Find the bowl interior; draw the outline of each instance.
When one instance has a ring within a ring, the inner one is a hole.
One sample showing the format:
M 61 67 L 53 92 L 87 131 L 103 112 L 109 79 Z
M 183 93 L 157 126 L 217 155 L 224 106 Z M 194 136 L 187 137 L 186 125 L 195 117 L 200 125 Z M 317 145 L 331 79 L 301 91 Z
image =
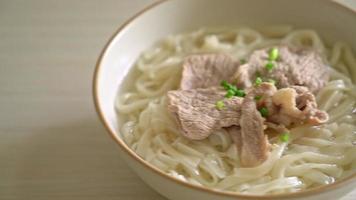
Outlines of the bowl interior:
M 115 99 L 120 86 L 127 87 L 123 81 L 129 70 L 142 51 L 153 45 L 157 41 L 168 35 L 192 30 L 203 27 L 240 26 L 256 27 L 285 24 L 292 25 L 297 28 L 309 28 L 317 30 L 324 40 L 331 42 L 339 40 L 346 42 L 356 49 L 356 40 L 354 37 L 356 34 L 356 15 L 350 10 L 332 1 L 316 0 L 312 1 L 308 0 L 289 1 L 283 0 L 271 0 L 267 1 L 253 0 L 193 0 L 172 0 L 163 2 L 143 13 L 125 26 L 114 36 L 99 60 L 95 77 L 94 90 L 95 88 L 95 99 L 99 112 L 109 129 L 120 139 L 119 126 L 117 115 L 114 106 Z
M 305 0 L 294 1 L 276 0 L 263 1 L 257 0 L 196 0 L 192 1 L 188 0 L 175 0 L 164 2 L 144 13 L 127 25 L 114 37 L 101 58 L 96 76 L 97 102 L 100 109 L 107 124 L 119 138 L 118 121 L 114 106 L 114 102 L 119 87 L 122 83 L 129 70 L 142 51 L 153 45 L 157 41 L 168 35 L 192 30 L 203 27 L 239 26 L 258 27 L 270 25 L 288 24 L 300 28 L 311 28 L 317 30 L 326 41 L 332 42 L 338 40 L 347 41 L 355 50 L 356 46 L 356 39 L 353 38 L 356 34 L 356 26 L 354 26 L 356 17 L 352 12 L 332 1 L 317 0 L 313 1 Z

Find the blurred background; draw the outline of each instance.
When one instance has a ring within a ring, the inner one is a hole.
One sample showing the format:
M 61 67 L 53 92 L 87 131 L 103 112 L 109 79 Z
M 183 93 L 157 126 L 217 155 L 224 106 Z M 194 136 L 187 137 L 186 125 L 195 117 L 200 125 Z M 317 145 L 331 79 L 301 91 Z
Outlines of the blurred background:
M 93 106 L 91 89 L 93 72 L 97 58 L 108 39 L 122 23 L 138 11 L 155 0 L 60 0 L 0 0 L 0 200 L 28 199 L 45 200 L 51 199 L 102 200 L 118 199 L 131 200 L 160 200 L 164 199 L 141 181 L 118 156 L 117 146 L 111 139 L 99 121 Z M 346 199 L 353 199 L 351 193 Z
M 0 199 L 34 199 L 38 200 L 61 199 L 102 199 L 162 200 L 160 196 L 143 183 L 123 162 L 118 155 L 116 144 L 106 132 L 99 121 L 94 109 L 91 89 L 93 72 L 97 58 L 105 44 L 122 23 L 138 11 L 154 1 L 152 0 L 73 0 L 0 0 Z

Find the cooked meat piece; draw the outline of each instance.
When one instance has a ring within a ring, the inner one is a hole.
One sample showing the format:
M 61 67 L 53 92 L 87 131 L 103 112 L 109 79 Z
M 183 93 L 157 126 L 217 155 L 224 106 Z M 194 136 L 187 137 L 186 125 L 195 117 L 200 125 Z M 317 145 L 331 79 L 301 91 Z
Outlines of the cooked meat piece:
M 279 107 L 279 112 L 268 117 L 268 121 L 272 121 L 271 122 L 288 126 L 294 123 L 295 124 L 307 123 L 315 125 L 319 124 L 324 123 L 328 120 L 328 114 L 325 112 L 318 109 L 315 97 L 306 87 L 298 86 L 294 86 L 290 88 L 284 88 L 279 90 L 273 95 L 272 100 L 275 106 Z
M 238 66 L 238 62 L 234 62 L 232 58 L 228 55 L 224 54 L 196 54 L 198 55 L 193 55 L 186 58 L 183 64 L 183 69 L 181 82 L 180 89 L 184 90 L 200 88 L 206 88 L 219 86 L 222 80 L 230 81 L 233 75 L 236 71 Z
M 269 142 L 264 131 L 267 127 L 275 132 L 285 132 L 288 126 L 305 123 L 316 124 L 325 123 L 328 119 L 327 113 L 319 110 L 313 92 L 316 92 L 325 85 L 329 78 L 329 69 L 322 61 L 321 57 L 315 52 L 310 50 L 294 49 L 284 46 L 279 46 L 279 55 L 277 60 L 273 62 L 275 66 L 272 70 L 268 71 L 265 66 L 268 61 L 268 49 L 255 51 L 250 57 L 249 62 L 241 66 L 229 56 L 224 54 L 203 54 L 190 56 L 184 60 L 180 90 L 168 92 L 168 109 L 174 116 L 181 130 L 182 135 L 191 140 L 203 140 L 216 130 L 224 128 L 229 132 L 237 146 L 240 156 L 241 165 L 247 167 L 254 167 L 265 161 L 269 153 Z M 237 86 L 244 88 L 247 95 L 243 98 L 238 97 L 224 98 L 227 91 L 218 86 L 223 79 L 229 82 L 237 81 Z M 253 86 L 257 76 L 266 79 L 272 79 L 276 81 L 276 86 L 266 82 Z M 217 106 L 217 101 L 223 101 L 223 106 Z
M 248 88 L 252 86 L 253 85 L 252 81 L 255 80 L 256 76 L 253 76 L 255 75 L 251 73 L 257 73 L 251 71 L 257 71 L 251 68 L 250 70 L 250 66 L 247 62 L 246 64 L 240 65 L 238 69 L 236 71 L 234 75 L 233 80 L 235 80 L 238 86 L 242 87 L 243 88 Z M 254 78 L 253 80 L 250 78 Z
M 253 88 L 255 96 L 261 96 L 263 98 L 272 97 L 277 91 L 277 89 L 274 84 L 267 82 L 262 82 L 264 83 L 260 83 L 262 84 L 258 86 Z
M 308 88 L 300 86 L 292 86 L 292 87 L 297 93 L 296 103 L 299 110 L 300 109 L 305 115 L 308 123 L 317 125 L 323 123 L 327 122 L 329 118 L 328 114 L 324 111 L 319 110 L 317 104 L 315 97 L 308 89 Z
M 277 60 L 271 62 L 274 64 L 274 68 L 270 71 L 266 69 L 265 65 L 269 62 L 268 59 L 269 50 L 268 48 L 260 50 L 254 51 L 251 55 L 247 63 L 239 67 L 234 77 L 240 87 L 248 87 L 252 86 L 251 81 L 254 81 L 258 75 L 259 76 L 268 79 L 272 79 L 276 81 L 278 88 L 283 88 L 293 86 L 295 85 L 308 87 L 310 91 L 314 93 L 316 92 L 325 85 L 329 78 L 329 70 L 328 66 L 324 64 L 320 55 L 315 51 L 307 49 L 295 49 L 285 46 L 278 46 L 279 56 Z
M 273 114 L 277 112 L 278 111 L 275 105 L 273 104 L 272 99 L 271 97 L 277 92 L 277 88 L 272 84 L 267 82 L 263 82 L 260 86 L 252 88 L 253 93 L 254 91 L 255 98 L 258 97 L 261 99 L 257 100 L 256 99 L 257 106 L 258 108 L 265 107 L 268 109 L 269 113 L 269 114 Z
M 284 114 L 291 117 L 298 118 L 302 118 L 303 113 L 302 112 L 297 106 L 296 100 L 297 98 L 297 93 L 294 89 L 290 88 L 283 88 L 279 90 L 273 95 L 273 103 L 276 105 L 281 107 L 280 112 L 280 114 Z
M 239 125 L 241 110 L 242 98 L 234 97 L 227 99 L 223 99 L 226 92 L 217 88 L 210 88 L 208 89 L 180 90 L 174 91 L 169 91 L 167 95 L 168 97 L 168 109 L 175 117 L 182 130 L 182 134 L 186 137 L 193 140 L 200 140 L 207 137 L 215 130 L 225 127 L 229 127 L 233 125 Z M 222 100 L 223 100 L 225 106 L 221 109 L 216 108 L 216 102 Z
M 269 122 L 265 122 L 265 124 L 268 128 L 273 130 L 277 133 L 279 134 L 282 133 L 286 133 L 290 131 L 283 125 L 280 125 Z
M 260 164 L 267 159 L 269 152 L 269 143 L 267 137 L 264 133 L 264 119 L 261 115 L 257 109 L 256 101 L 254 100 L 255 94 L 254 92 L 250 92 L 244 99 L 242 105 L 240 124 L 241 128 L 241 145 L 239 155 L 240 153 L 240 159 L 242 166 L 248 167 L 252 167 L 256 166 Z

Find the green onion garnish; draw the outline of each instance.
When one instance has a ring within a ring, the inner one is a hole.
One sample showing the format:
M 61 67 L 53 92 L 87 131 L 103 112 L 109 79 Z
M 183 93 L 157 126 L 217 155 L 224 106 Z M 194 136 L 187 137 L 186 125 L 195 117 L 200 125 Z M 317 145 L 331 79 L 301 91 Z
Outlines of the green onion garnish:
M 283 142 L 288 142 L 290 137 L 289 133 L 285 132 L 286 133 L 282 133 L 279 137 L 279 139 Z
M 261 100 L 262 98 L 262 96 L 255 96 L 254 100 L 255 99 L 257 101 Z
M 233 91 L 237 90 L 236 86 L 233 85 L 224 80 L 221 82 L 221 86 L 224 87 L 225 90 L 235 90 Z
M 268 62 L 265 66 L 265 68 L 269 71 L 271 71 L 274 67 L 274 63 L 270 62 Z
M 221 80 L 221 86 L 225 88 L 224 89 L 228 90 L 229 89 L 229 85 L 230 85 L 227 81 L 223 80 L 222 82 Z
M 236 92 L 238 90 L 236 86 L 234 85 L 230 85 L 229 91 L 230 90 L 232 90 Z
M 235 95 L 235 91 L 230 89 L 231 90 L 228 90 L 225 96 L 226 98 L 230 98 L 234 96 Z
M 239 89 L 234 85 L 230 84 L 226 81 L 225 80 L 221 82 L 221 86 L 224 87 L 224 88 L 227 92 L 225 96 L 227 98 L 231 98 L 233 96 L 244 97 L 246 95 L 244 91 L 244 90 Z
M 268 109 L 264 107 L 262 107 L 259 111 L 263 117 L 268 117 L 269 113 Z
M 246 95 L 244 91 L 245 90 L 237 89 L 235 92 L 235 96 L 242 97 L 244 97 Z
M 224 102 L 221 100 L 219 101 L 217 101 L 216 104 L 216 108 L 220 110 L 222 110 L 225 106 Z
M 259 77 L 258 76 L 255 80 L 255 85 L 257 86 L 261 85 L 262 81 L 263 82 L 261 78 Z
M 275 47 L 273 48 L 269 51 L 269 60 L 272 61 L 276 61 L 278 59 L 279 55 L 279 50 Z

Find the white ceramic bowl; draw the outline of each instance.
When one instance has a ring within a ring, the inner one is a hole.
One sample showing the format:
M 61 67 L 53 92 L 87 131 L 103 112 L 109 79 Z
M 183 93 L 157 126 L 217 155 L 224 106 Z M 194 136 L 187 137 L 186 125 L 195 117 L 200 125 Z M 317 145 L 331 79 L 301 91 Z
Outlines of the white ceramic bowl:
M 117 116 L 114 107 L 114 100 L 125 76 L 141 52 L 151 46 L 155 42 L 168 35 L 202 27 L 231 26 L 259 26 L 275 24 L 290 24 L 296 27 L 316 29 L 327 41 L 343 40 L 347 42 L 356 50 L 356 12 L 335 2 L 326 0 L 234 0 L 171 0 L 157 2 L 139 13 L 122 26 L 113 36 L 105 47 L 97 63 L 94 79 L 94 100 L 97 111 L 102 121 L 113 138 L 118 144 L 120 153 L 129 166 L 150 186 L 163 195 L 173 200 L 198 199 L 209 200 L 270 199 L 299 199 L 336 199 L 350 192 L 356 185 L 356 173 L 344 180 L 326 186 L 297 193 L 290 194 L 255 196 L 249 196 L 228 192 L 217 191 L 192 185 L 173 178 L 161 172 L 146 162 L 133 152 L 122 140 L 119 132 Z

